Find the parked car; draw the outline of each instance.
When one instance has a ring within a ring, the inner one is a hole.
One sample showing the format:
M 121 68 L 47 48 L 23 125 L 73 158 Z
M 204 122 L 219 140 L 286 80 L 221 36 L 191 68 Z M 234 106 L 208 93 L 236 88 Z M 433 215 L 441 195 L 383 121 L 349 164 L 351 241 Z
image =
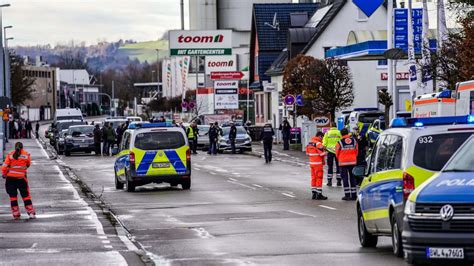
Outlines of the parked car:
M 90 125 L 76 125 L 74 126 L 70 126 L 66 134 L 65 143 L 65 148 L 64 152 L 66 156 L 70 156 L 72 152 L 82 152 L 91 153 L 95 149 L 94 145 L 94 141 L 93 134 L 94 126 Z
M 67 135 L 68 129 L 65 129 L 60 132 L 58 141 L 56 143 L 55 148 L 58 154 L 61 155 L 64 153 L 65 145 L 65 139 Z
M 210 126 L 208 125 L 197 125 L 199 132 L 198 141 L 197 145 L 198 149 L 205 150 L 207 151 L 209 148 L 209 140 L 208 133 Z
M 252 140 L 248 133 L 243 126 L 237 126 L 237 134 L 235 146 L 237 151 L 241 153 L 245 151 L 252 151 Z M 225 151 L 231 151 L 231 147 L 229 137 L 230 127 L 223 127 L 222 130 L 222 136 L 220 136 L 218 143 L 218 152 L 222 153 Z
M 86 123 L 81 120 L 62 120 L 53 124 L 53 135 L 51 139 L 50 137 L 50 144 L 54 147 L 55 147 L 57 142 L 59 139 L 59 133 L 63 130 L 67 129 L 71 126 L 76 125 L 86 125 L 84 124 Z

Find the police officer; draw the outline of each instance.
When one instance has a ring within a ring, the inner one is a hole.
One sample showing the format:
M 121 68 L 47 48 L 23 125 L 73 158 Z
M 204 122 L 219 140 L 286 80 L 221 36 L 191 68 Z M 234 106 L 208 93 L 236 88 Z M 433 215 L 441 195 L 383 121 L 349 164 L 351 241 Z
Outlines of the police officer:
M 209 149 L 208 154 L 212 155 L 212 154 L 216 155 L 217 153 L 217 142 L 219 134 L 219 131 L 216 125 L 212 123 L 211 122 L 210 127 L 208 132 L 209 140 Z
M 281 131 L 283 140 L 283 150 L 289 150 L 289 143 L 291 132 L 291 126 L 286 118 L 285 118 L 282 124 L 280 125 L 279 130 Z
M 30 154 L 23 149 L 23 145 L 20 141 L 15 144 L 15 150 L 9 153 L 8 154 L 2 166 L 2 176 L 6 181 L 5 185 L 7 193 L 9 194 L 12 214 L 15 220 L 20 219 L 21 213 L 19 209 L 17 197 L 19 191 L 30 219 L 36 218 L 36 214 L 32 204 L 31 196 L 29 190 L 27 175 L 27 170 L 31 163 L 31 159 Z
M 311 174 L 311 180 L 312 200 L 327 200 L 327 197 L 323 196 L 322 191 L 322 186 L 324 171 L 324 158 L 326 154 L 325 149 L 322 143 L 322 137 L 325 135 L 321 132 L 318 132 L 315 137 L 313 137 L 309 143 L 306 148 L 306 153 L 309 157 Z
M 262 140 L 263 140 L 264 152 L 265 161 L 266 163 L 270 163 L 272 159 L 272 154 L 271 149 L 272 151 L 272 145 L 273 141 L 274 131 L 270 123 L 266 123 L 261 132 Z
M 351 136 L 346 128 L 343 128 L 341 131 L 342 139 L 337 143 L 336 148 L 336 156 L 339 163 L 344 188 L 344 192 L 345 196 L 341 200 L 356 200 L 356 184 L 357 184 L 355 176 L 352 174 L 352 170 L 357 163 L 358 148 L 357 141 L 354 137 Z
M 336 167 L 336 172 L 337 186 L 341 186 L 341 178 L 339 174 L 340 172 L 339 165 L 337 159 L 335 155 L 335 150 L 336 144 L 340 141 L 341 137 L 341 133 L 340 132 L 337 128 L 333 127 L 331 127 L 329 131 L 325 134 L 323 140 L 323 144 L 327 151 L 329 151 L 327 155 L 328 172 L 327 175 L 327 186 L 332 186 L 332 182 L 334 163 L 335 161 Z
M 230 124 L 229 139 L 231 147 L 232 153 L 233 154 L 237 153 L 236 152 L 235 144 L 237 135 L 237 129 L 233 121 L 231 121 Z
M 367 166 L 366 159 L 367 147 L 368 149 L 369 142 L 366 136 L 362 134 L 360 134 L 360 130 L 359 127 L 354 127 L 353 130 L 353 136 L 356 140 L 358 145 L 357 164 L 357 166 Z M 363 179 L 358 179 L 356 184 L 360 185 Z
M 187 129 L 186 132 L 189 143 L 189 145 L 193 153 L 193 154 L 197 154 L 196 149 L 196 143 L 195 145 L 196 137 L 196 133 L 194 127 L 194 123 L 191 123 Z

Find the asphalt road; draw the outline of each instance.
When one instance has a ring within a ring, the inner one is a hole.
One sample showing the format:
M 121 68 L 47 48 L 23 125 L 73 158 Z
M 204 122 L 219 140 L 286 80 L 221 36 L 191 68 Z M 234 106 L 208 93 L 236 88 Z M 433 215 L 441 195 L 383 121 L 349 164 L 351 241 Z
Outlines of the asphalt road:
M 322 265 L 405 265 L 404 261 L 391 255 L 391 238 L 381 238 L 378 247 L 373 249 L 361 248 L 358 242 L 355 203 L 342 201 L 342 187 L 322 188 L 330 200 L 324 201 L 311 201 L 309 170 L 304 166 L 278 161 L 266 166 L 263 160 L 253 156 L 224 154 L 212 157 L 202 152 L 192 157 L 192 187 L 188 192 L 165 184 L 138 187 L 135 193 L 114 189 L 113 157 L 98 157 L 82 154 L 74 154 L 70 157 L 60 156 L 60 163 L 67 165 L 89 186 L 94 193 L 107 203 L 133 237 L 148 253 L 155 262 L 162 264 L 192 265 L 201 264 L 251 264 Z

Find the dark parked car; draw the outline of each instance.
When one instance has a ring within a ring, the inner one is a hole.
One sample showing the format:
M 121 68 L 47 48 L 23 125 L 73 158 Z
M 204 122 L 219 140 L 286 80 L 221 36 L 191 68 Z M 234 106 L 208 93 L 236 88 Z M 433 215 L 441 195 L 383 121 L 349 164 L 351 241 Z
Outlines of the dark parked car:
M 90 125 L 75 125 L 69 127 L 65 141 L 65 155 L 70 156 L 72 152 L 82 152 L 91 153 L 94 149 L 94 141 L 93 134 L 94 126 Z
M 56 144 L 59 140 L 59 133 L 66 129 L 67 129 L 71 126 L 78 125 L 85 125 L 85 122 L 84 122 L 80 120 L 61 120 L 53 124 L 53 135 L 51 139 L 50 137 L 50 143 L 54 148 L 56 145 Z
M 60 132 L 58 140 L 56 143 L 56 144 L 55 148 L 58 154 L 61 155 L 64 153 L 65 145 L 65 139 L 67 135 L 68 129 L 65 129 Z
M 237 135 L 235 143 L 236 150 L 242 153 L 245 151 L 252 151 L 252 140 L 248 133 L 243 126 L 237 126 Z M 219 139 L 218 144 L 218 150 L 221 154 L 225 151 L 231 151 L 231 147 L 229 137 L 230 127 L 223 127 L 222 130 L 222 135 Z

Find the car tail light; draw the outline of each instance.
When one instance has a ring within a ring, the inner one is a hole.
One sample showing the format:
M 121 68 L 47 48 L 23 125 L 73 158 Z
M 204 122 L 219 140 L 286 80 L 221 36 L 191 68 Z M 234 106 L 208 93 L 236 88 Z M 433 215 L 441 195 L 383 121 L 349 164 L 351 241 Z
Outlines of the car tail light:
M 405 172 L 403 174 L 403 191 L 404 199 L 406 200 L 410 194 L 415 188 L 415 181 L 413 177 L 409 174 Z
M 188 149 L 186 152 L 186 160 L 189 161 L 191 160 L 191 149 Z
M 135 165 L 135 155 L 133 151 L 130 151 L 129 156 L 130 165 L 133 166 Z

